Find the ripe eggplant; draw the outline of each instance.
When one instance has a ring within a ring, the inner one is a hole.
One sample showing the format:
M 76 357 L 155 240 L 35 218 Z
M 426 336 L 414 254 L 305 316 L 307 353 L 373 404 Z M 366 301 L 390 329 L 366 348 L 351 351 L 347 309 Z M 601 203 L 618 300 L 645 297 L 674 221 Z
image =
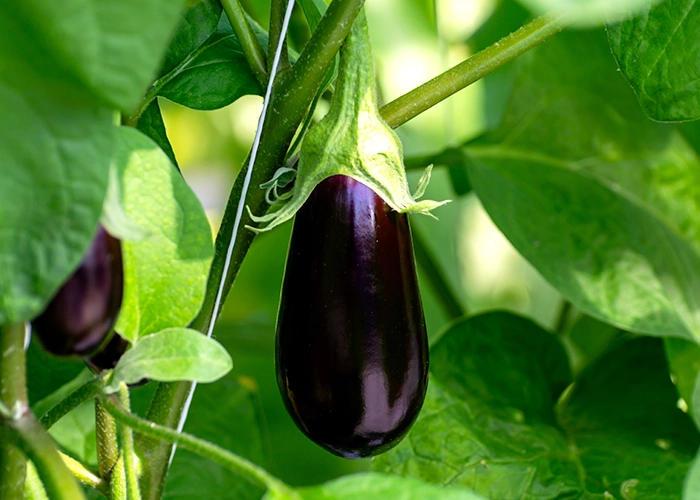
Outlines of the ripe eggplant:
M 85 356 L 95 351 L 107 338 L 113 327 L 120 309 L 123 295 L 123 266 L 120 242 L 100 226 L 90 247 L 79 266 L 73 274 L 62 286 L 41 314 L 32 321 L 32 330 L 37 336 L 46 350 L 58 356 Z
M 336 455 L 353 459 L 379 454 L 396 445 L 415 421 L 425 397 L 428 375 L 428 345 L 424 318 L 417 281 L 409 224 L 406 215 L 394 211 L 370 188 L 348 176 L 336 175 L 321 181 L 296 216 L 288 255 L 277 324 L 276 350 L 277 380 L 286 408 L 300 429 L 313 441 Z

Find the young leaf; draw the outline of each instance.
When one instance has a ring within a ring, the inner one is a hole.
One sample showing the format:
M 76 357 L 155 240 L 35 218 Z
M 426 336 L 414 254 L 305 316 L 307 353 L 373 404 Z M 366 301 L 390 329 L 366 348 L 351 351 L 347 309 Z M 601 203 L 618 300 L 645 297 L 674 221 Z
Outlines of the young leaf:
M 605 498 L 606 494 L 622 498 L 666 499 L 679 496 L 684 475 L 700 441 L 700 437 L 686 414 L 676 408 L 677 394 L 669 379 L 660 339 L 640 338 L 621 345 L 591 366 L 557 405 L 568 370 L 565 354 L 557 338 L 526 320 L 507 313 L 490 313 L 455 323 L 433 347 L 431 388 L 423 412 L 406 440 L 395 449 L 375 460 L 373 468 L 434 483 L 467 486 L 489 498 Z
M 608 25 L 608 36 L 613 53 L 622 72 L 632 87 L 643 110 L 651 119 L 663 121 L 697 120 L 700 116 L 700 52 L 692 48 L 700 38 L 700 9 L 695 0 L 668 0 L 655 6 L 648 2 L 638 16 L 615 24 Z
M 176 23 L 183 1 L 157 0 L 146 2 L 135 0 L 124 0 L 116 2 L 104 2 L 96 0 L 68 0 L 61 2 L 42 0 L 29 0 L 20 2 L 3 2 L 0 6 L 0 34 L 0 45 L 12 50 L 29 45 L 35 47 L 30 61 L 36 67 L 44 66 L 48 62 L 60 72 L 65 80 L 78 82 L 87 90 L 113 107 L 129 111 L 135 107 L 155 73 Z M 48 95 L 60 95 L 59 89 L 52 89 Z M 56 113 L 61 117 L 72 116 L 72 113 Z M 3 107 L 5 117 L 9 111 Z M 9 34 L 12 38 L 3 40 Z M 82 137 L 74 133 L 73 137 Z
M 210 227 L 201 205 L 180 174 L 157 145 L 136 130 L 128 127 L 117 127 L 116 132 L 116 145 L 113 163 L 118 167 L 122 196 L 122 202 L 128 216 L 150 235 L 139 241 L 126 241 L 122 244 L 125 284 L 124 299 L 116 330 L 129 340 L 134 341 L 141 336 L 175 326 L 185 326 L 198 311 L 204 294 L 206 280 L 213 249 Z
M 700 284 L 700 160 L 674 127 L 651 122 L 641 113 L 632 92 L 617 72 L 601 32 L 565 32 L 522 57 L 508 109 L 500 127 L 481 145 L 467 146 L 472 159 L 470 177 L 481 202 L 498 227 L 543 276 L 577 307 L 590 315 L 630 331 L 659 335 L 672 335 L 700 339 L 700 297 L 696 292 Z
M 232 360 L 228 353 L 219 343 L 197 331 L 185 328 L 170 328 L 142 337 L 133 347 L 124 354 L 114 370 L 113 378 L 106 391 L 115 392 L 121 382 L 128 384 L 136 383 L 146 378 L 161 381 L 187 380 L 201 382 L 212 382 L 222 377 L 232 369 Z
M 324 484 L 299 490 L 299 494 L 303 500 L 364 500 L 368 498 L 375 500 L 485 500 L 481 496 L 467 489 L 458 487 L 445 487 L 427 483 L 414 479 L 369 472 L 346 476 Z

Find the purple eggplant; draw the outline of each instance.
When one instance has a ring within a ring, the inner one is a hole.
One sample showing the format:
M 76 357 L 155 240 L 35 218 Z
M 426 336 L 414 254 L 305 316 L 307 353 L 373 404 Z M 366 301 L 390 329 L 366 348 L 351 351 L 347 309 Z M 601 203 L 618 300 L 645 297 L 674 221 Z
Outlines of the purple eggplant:
M 106 340 L 116 321 L 123 297 L 123 266 L 120 242 L 100 226 L 91 245 L 79 266 L 58 291 L 41 314 L 32 321 L 32 330 L 37 336 L 46 350 L 58 356 L 86 356 L 98 349 Z
M 288 256 L 277 323 L 276 354 L 278 384 L 287 409 L 298 426 L 310 439 L 334 454 L 353 459 L 379 454 L 396 445 L 412 426 L 424 401 L 428 377 L 428 345 L 424 318 L 417 280 L 408 217 L 394 211 L 369 187 L 346 176 L 336 175 L 321 182 L 296 216 Z

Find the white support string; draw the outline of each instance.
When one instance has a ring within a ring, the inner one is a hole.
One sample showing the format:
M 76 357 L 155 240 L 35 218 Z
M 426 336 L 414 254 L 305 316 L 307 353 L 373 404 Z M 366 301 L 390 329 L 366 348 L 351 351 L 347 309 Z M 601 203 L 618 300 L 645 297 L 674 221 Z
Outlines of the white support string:
M 251 179 L 254 165 L 259 147 L 262 130 L 264 125 L 273 85 L 277 72 L 284 42 L 294 6 L 295 0 L 289 0 L 287 6 L 278 44 L 276 48 L 266 91 L 263 102 L 263 108 L 260 115 L 243 185 L 238 205 L 231 237 L 227 252 L 223 270 L 216 297 L 212 314 L 207 330 L 207 336 L 211 338 L 213 330 L 221 305 L 225 281 L 229 269 L 233 251 L 243 213 L 245 202 Z M 184 405 L 177 431 L 181 433 L 185 424 L 195 389 L 197 384 L 193 382 Z M 177 446 L 173 445 L 169 463 L 172 462 Z

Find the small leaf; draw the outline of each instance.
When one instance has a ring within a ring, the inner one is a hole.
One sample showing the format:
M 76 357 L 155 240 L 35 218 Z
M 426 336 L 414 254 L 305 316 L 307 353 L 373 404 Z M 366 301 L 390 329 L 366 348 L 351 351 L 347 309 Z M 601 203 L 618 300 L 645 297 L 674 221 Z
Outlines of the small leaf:
M 128 384 L 136 383 L 145 378 L 161 381 L 178 381 L 182 380 L 202 382 L 212 382 L 226 375 L 232 368 L 232 361 L 230 355 L 219 343 L 195 330 L 184 328 L 170 328 L 143 337 L 128 351 L 122 357 L 114 370 L 113 377 L 106 392 L 116 392 L 121 382 Z
M 427 166 L 420 178 L 418 182 L 416 190 L 413 195 L 413 198 L 417 200 L 423 196 L 428 185 L 430 181 L 432 169 L 433 169 L 433 164 Z
M 622 73 L 633 88 L 643 110 L 652 119 L 662 121 L 674 121 L 697 120 L 700 116 L 700 52 L 694 49 L 700 36 L 700 4 L 693 0 L 668 0 L 654 5 L 650 2 L 641 2 L 644 8 L 637 16 L 616 24 L 608 25 L 608 36 L 613 53 Z
M 371 472 L 342 477 L 319 486 L 300 489 L 299 494 L 303 500 L 365 500 L 369 498 L 376 500 L 483 500 L 483 497 L 465 488 L 439 486 L 412 479 Z

